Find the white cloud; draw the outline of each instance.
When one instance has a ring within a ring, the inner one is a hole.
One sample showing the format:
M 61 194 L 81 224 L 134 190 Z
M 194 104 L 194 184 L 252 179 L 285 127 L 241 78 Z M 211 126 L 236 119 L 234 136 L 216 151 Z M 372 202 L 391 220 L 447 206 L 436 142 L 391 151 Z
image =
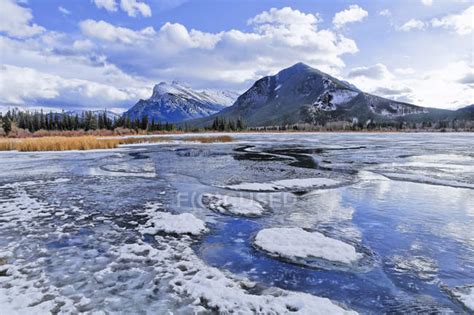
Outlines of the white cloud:
M 395 73 L 401 75 L 411 75 L 415 73 L 415 70 L 414 69 L 409 67 L 410 68 L 399 68 L 395 69 Z
M 361 21 L 368 16 L 368 12 L 366 11 L 362 8 L 357 5 L 350 5 L 348 9 L 336 13 L 332 21 L 336 28 L 339 28 L 343 26 L 348 23 L 358 22 Z
M 140 2 L 136 0 L 121 0 L 120 2 L 120 6 L 122 10 L 126 12 L 129 16 L 134 17 L 135 17 L 139 14 L 140 14 L 145 17 L 150 17 L 152 14 L 150 7 L 145 3 L 144 2 Z
M 355 85 L 364 91 L 399 101 L 404 101 L 423 106 L 451 109 L 461 107 L 472 103 L 472 89 L 474 68 L 468 59 L 452 62 L 433 70 L 417 74 L 412 68 L 398 69 L 391 73 L 385 65 L 378 65 L 363 67 L 363 69 L 369 69 L 380 68 L 387 72 L 382 75 L 377 73 L 370 75 L 348 76 Z M 356 68 L 349 72 L 360 71 L 361 68 Z
M 391 16 L 391 11 L 388 9 L 383 9 L 385 10 L 381 10 L 379 13 L 380 16 Z
M 70 15 L 71 13 L 69 10 L 61 6 L 59 6 L 58 9 L 60 12 L 66 15 Z
M 151 7 L 144 2 L 142 2 L 135 0 L 120 0 L 120 9 L 128 14 L 129 16 L 134 17 L 138 16 L 140 14 L 145 17 L 150 17 L 152 14 Z M 98 8 L 102 8 L 110 12 L 114 12 L 117 11 L 117 4 L 116 0 L 92 0 Z
M 70 104 L 75 104 L 79 99 L 84 104 L 92 105 L 99 104 L 108 104 L 128 100 L 130 96 L 125 92 L 120 90 L 112 86 L 84 80 L 76 79 L 67 79 L 59 76 L 39 72 L 33 68 L 18 67 L 10 65 L 2 65 L 0 68 L 1 74 L 0 78 L 1 82 L 0 87 L 0 103 L 11 104 L 23 104 L 27 102 L 43 101 L 60 98 L 65 105 Z
M 208 84 L 234 86 L 239 83 L 243 87 L 261 76 L 276 72 L 286 66 L 301 61 L 334 74 L 345 65 L 340 55 L 356 53 L 358 49 L 356 43 L 351 39 L 330 30 L 318 30 L 317 26 L 319 19 L 317 15 L 309 14 L 288 8 L 264 11 L 248 21 L 253 30 L 246 32 L 232 30 L 216 33 L 204 32 L 192 29 L 188 30 L 184 25 L 177 23 L 166 23 L 157 31 L 134 30 L 115 26 L 106 22 L 89 20 L 80 23 L 83 34 L 93 39 L 102 40 L 101 46 L 110 61 L 126 68 L 132 68 L 137 72 L 149 77 L 166 77 L 177 78 L 204 86 Z
M 114 12 L 117 11 L 117 5 L 115 1 L 116 0 L 93 0 L 93 1 L 97 7 L 98 8 L 103 8 L 108 11 L 110 12 Z
M 445 16 L 439 19 L 433 19 L 430 24 L 434 27 L 440 27 L 453 30 L 460 35 L 468 35 L 474 32 L 474 5 L 468 8 L 462 12 L 458 14 L 453 14 Z
M 140 31 L 134 31 L 130 29 L 121 27 L 117 27 L 111 24 L 104 21 L 85 20 L 79 23 L 80 28 L 83 33 L 88 36 L 106 41 L 113 42 L 121 42 L 127 44 L 131 44 L 137 41 L 145 39 L 149 35 L 153 35 L 155 32 L 152 27 L 148 27 Z
M 39 105 L 84 107 L 94 108 L 129 107 L 139 99 L 148 96 L 153 82 L 127 75 L 115 66 L 107 62 L 107 58 L 103 55 L 91 52 L 84 47 L 94 44 L 87 40 L 76 40 L 71 45 L 72 49 L 68 51 L 68 37 L 61 34 L 47 33 L 38 37 L 25 42 L 0 36 L 0 47 L 2 47 L 2 56 L 0 68 L 0 103 L 7 104 L 22 104 Z M 64 51 L 65 55 L 56 53 Z
M 265 11 L 252 18 L 248 20 L 248 25 L 267 24 L 272 24 L 295 25 L 293 24 L 311 25 L 319 22 L 319 17 L 312 14 L 306 14 L 298 10 L 294 10 L 289 7 L 285 7 L 281 9 L 273 8 L 272 7 L 269 11 Z
M 4 32 L 10 36 L 21 38 L 31 37 L 32 36 L 37 35 L 45 31 L 43 27 L 31 23 L 33 16 L 30 9 L 23 7 L 19 5 L 13 0 L 0 0 L 0 32 Z
M 400 27 L 399 28 L 400 31 L 404 31 L 407 32 L 415 29 L 419 30 L 423 30 L 425 28 L 425 24 L 423 21 L 415 19 L 411 19 L 405 23 Z
M 387 68 L 384 64 L 379 63 L 372 66 L 365 67 L 361 67 L 353 68 L 348 74 L 348 78 L 364 77 L 372 79 L 380 79 L 389 78 L 391 75 Z
M 433 4 L 433 0 L 421 0 L 422 4 L 426 6 L 431 6 Z
M 84 40 L 75 40 L 73 43 L 73 49 L 79 51 L 90 51 L 92 48 L 93 50 L 94 45 L 91 40 L 86 39 Z

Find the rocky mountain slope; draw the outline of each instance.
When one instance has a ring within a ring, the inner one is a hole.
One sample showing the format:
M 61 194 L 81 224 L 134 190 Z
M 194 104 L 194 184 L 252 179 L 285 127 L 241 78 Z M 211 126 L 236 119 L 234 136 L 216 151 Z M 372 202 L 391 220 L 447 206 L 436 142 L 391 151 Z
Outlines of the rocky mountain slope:
M 216 116 L 232 119 L 241 117 L 248 126 L 261 126 L 276 125 L 307 122 L 315 124 L 330 121 L 351 121 L 356 120 L 362 122 L 373 120 L 380 122 L 389 121 L 418 121 L 450 118 L 454 115 L 455 111 L 421 107 L 406 103 L 394 101 L 366 93 L 347 82 L 340 80 L 302 63 L 299 63 L 281 71 L 277 75 L 263 77 L 254 83 L 252 87 L 239 97 L 233 105 L 224 109 L 216 115 L 190 122 L 198 126 L 208 126 Z
M 197 91 L 177 81 L 171 83 L 161 82 L 154 87 L 152 96 L 146 100 L 141 100 L 123 114 L 133 119 L 147 117 L 151 120 L 173 123 L 195 118 L 199 118 L 208 116 L 218 112 L 233 103 L 238 95 L 232 92 L 224 91 L 213 91 L 211 90 Z

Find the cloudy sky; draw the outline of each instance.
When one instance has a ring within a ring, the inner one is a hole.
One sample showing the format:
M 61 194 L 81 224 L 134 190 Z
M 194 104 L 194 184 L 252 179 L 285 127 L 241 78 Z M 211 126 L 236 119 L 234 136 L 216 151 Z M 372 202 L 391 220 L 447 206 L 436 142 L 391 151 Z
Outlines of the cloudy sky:
M 380 0 L 376 1 L 316 0 L 297 1 L 206 0 L 0 0 L 0 106 L 19 105 L 66 108 L 105 108 L 118 110 L 130 107 L 140 98 L 149 98 L 154 83 L 176 79 L 198 88 L 228 89 L 243 92 L 258 78 L 278 71 L 300 61 L 354 84 L 361 89 L 381 96 L 425 106 L 453 109 L 474 103 L 474 4 L 468 0 Z

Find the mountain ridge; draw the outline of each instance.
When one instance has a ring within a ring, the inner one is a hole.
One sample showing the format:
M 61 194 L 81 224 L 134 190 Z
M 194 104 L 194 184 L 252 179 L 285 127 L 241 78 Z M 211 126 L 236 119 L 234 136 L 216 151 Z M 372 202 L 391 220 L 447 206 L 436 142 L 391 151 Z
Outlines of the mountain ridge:
M 341 80 L 303 63 L 298 63 L 273 75 L 263 77 L 257 80 L 248 90 L 238 97 L 234 104 L 211 116 L 185 122 L 191 126 L 203 127 L 209 125 L 215 117 L 230 119 L 242 118 L 247 125 L 252 127 L 301 123 L 322 124 L 333 121 L 355 121 L 366 122 L 371 121 L 386 122 L 421 121 L 428 120 L 451 119 L 459 116 L 462 112 L 424 107 L 388 99 L 364 92 L 348 82 Z
M 213 114 L 232 104 L 236 96 L 233 92 L 227 91 L 219 91 L 207 90 L 199 91 L 195 90 L 183 83 L 176 81 L 170 83 L 162 82 L 154 86 L 152 96 L 145 100 L 141 99 L 132 107 L 122 114 L 131 119 L 141 119 L 146 116 L 150 120 L 174 123 L 190 119 L 205 117 Z

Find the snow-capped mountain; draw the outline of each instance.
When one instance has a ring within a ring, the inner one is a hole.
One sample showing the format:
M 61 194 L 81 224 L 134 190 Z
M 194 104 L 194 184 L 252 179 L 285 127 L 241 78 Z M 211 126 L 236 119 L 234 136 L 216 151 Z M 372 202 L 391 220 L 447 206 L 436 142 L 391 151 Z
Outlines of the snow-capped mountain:
M 162 82 L 154 86 L 152 96 L 146 100 L 141 100 L 124 114 L 132 119 L 147 117 L 156 121 L 167 122 L 173 123 L 195 118 L 199 118 L 208 116 L 218 112 L 224 108 L 233 104 L 238 95 L 229 91 L 219 91 L 209 90 L 197 91 L 186 85 L 176 81 L 170 83 Z
M 340 120 L 349 121 L 357 120 L 363 122 L 370 120 L 385 121 L 394 121 L 424 118 L 428 115 L 434 115 L 438 118 L 443 115 L 453 114 L 453 111 L 441 110 L 421 107 L 406 103 L 391 100 L 366 93 L 349 83 L 338 79 L 302 63 L 298 63 L 281 71 L 277 75 L 263 77 L 254 83 L 252 87 L 239 97 L 233 105 L 220 111 L 218 116 L 235 119 L 240 116 L 248 126 L 279 125 L 289 123 L 321 123 Z M 197 120 L 196 125 L 207 125 L 213 120 L 212 116 L 207 119 Z

